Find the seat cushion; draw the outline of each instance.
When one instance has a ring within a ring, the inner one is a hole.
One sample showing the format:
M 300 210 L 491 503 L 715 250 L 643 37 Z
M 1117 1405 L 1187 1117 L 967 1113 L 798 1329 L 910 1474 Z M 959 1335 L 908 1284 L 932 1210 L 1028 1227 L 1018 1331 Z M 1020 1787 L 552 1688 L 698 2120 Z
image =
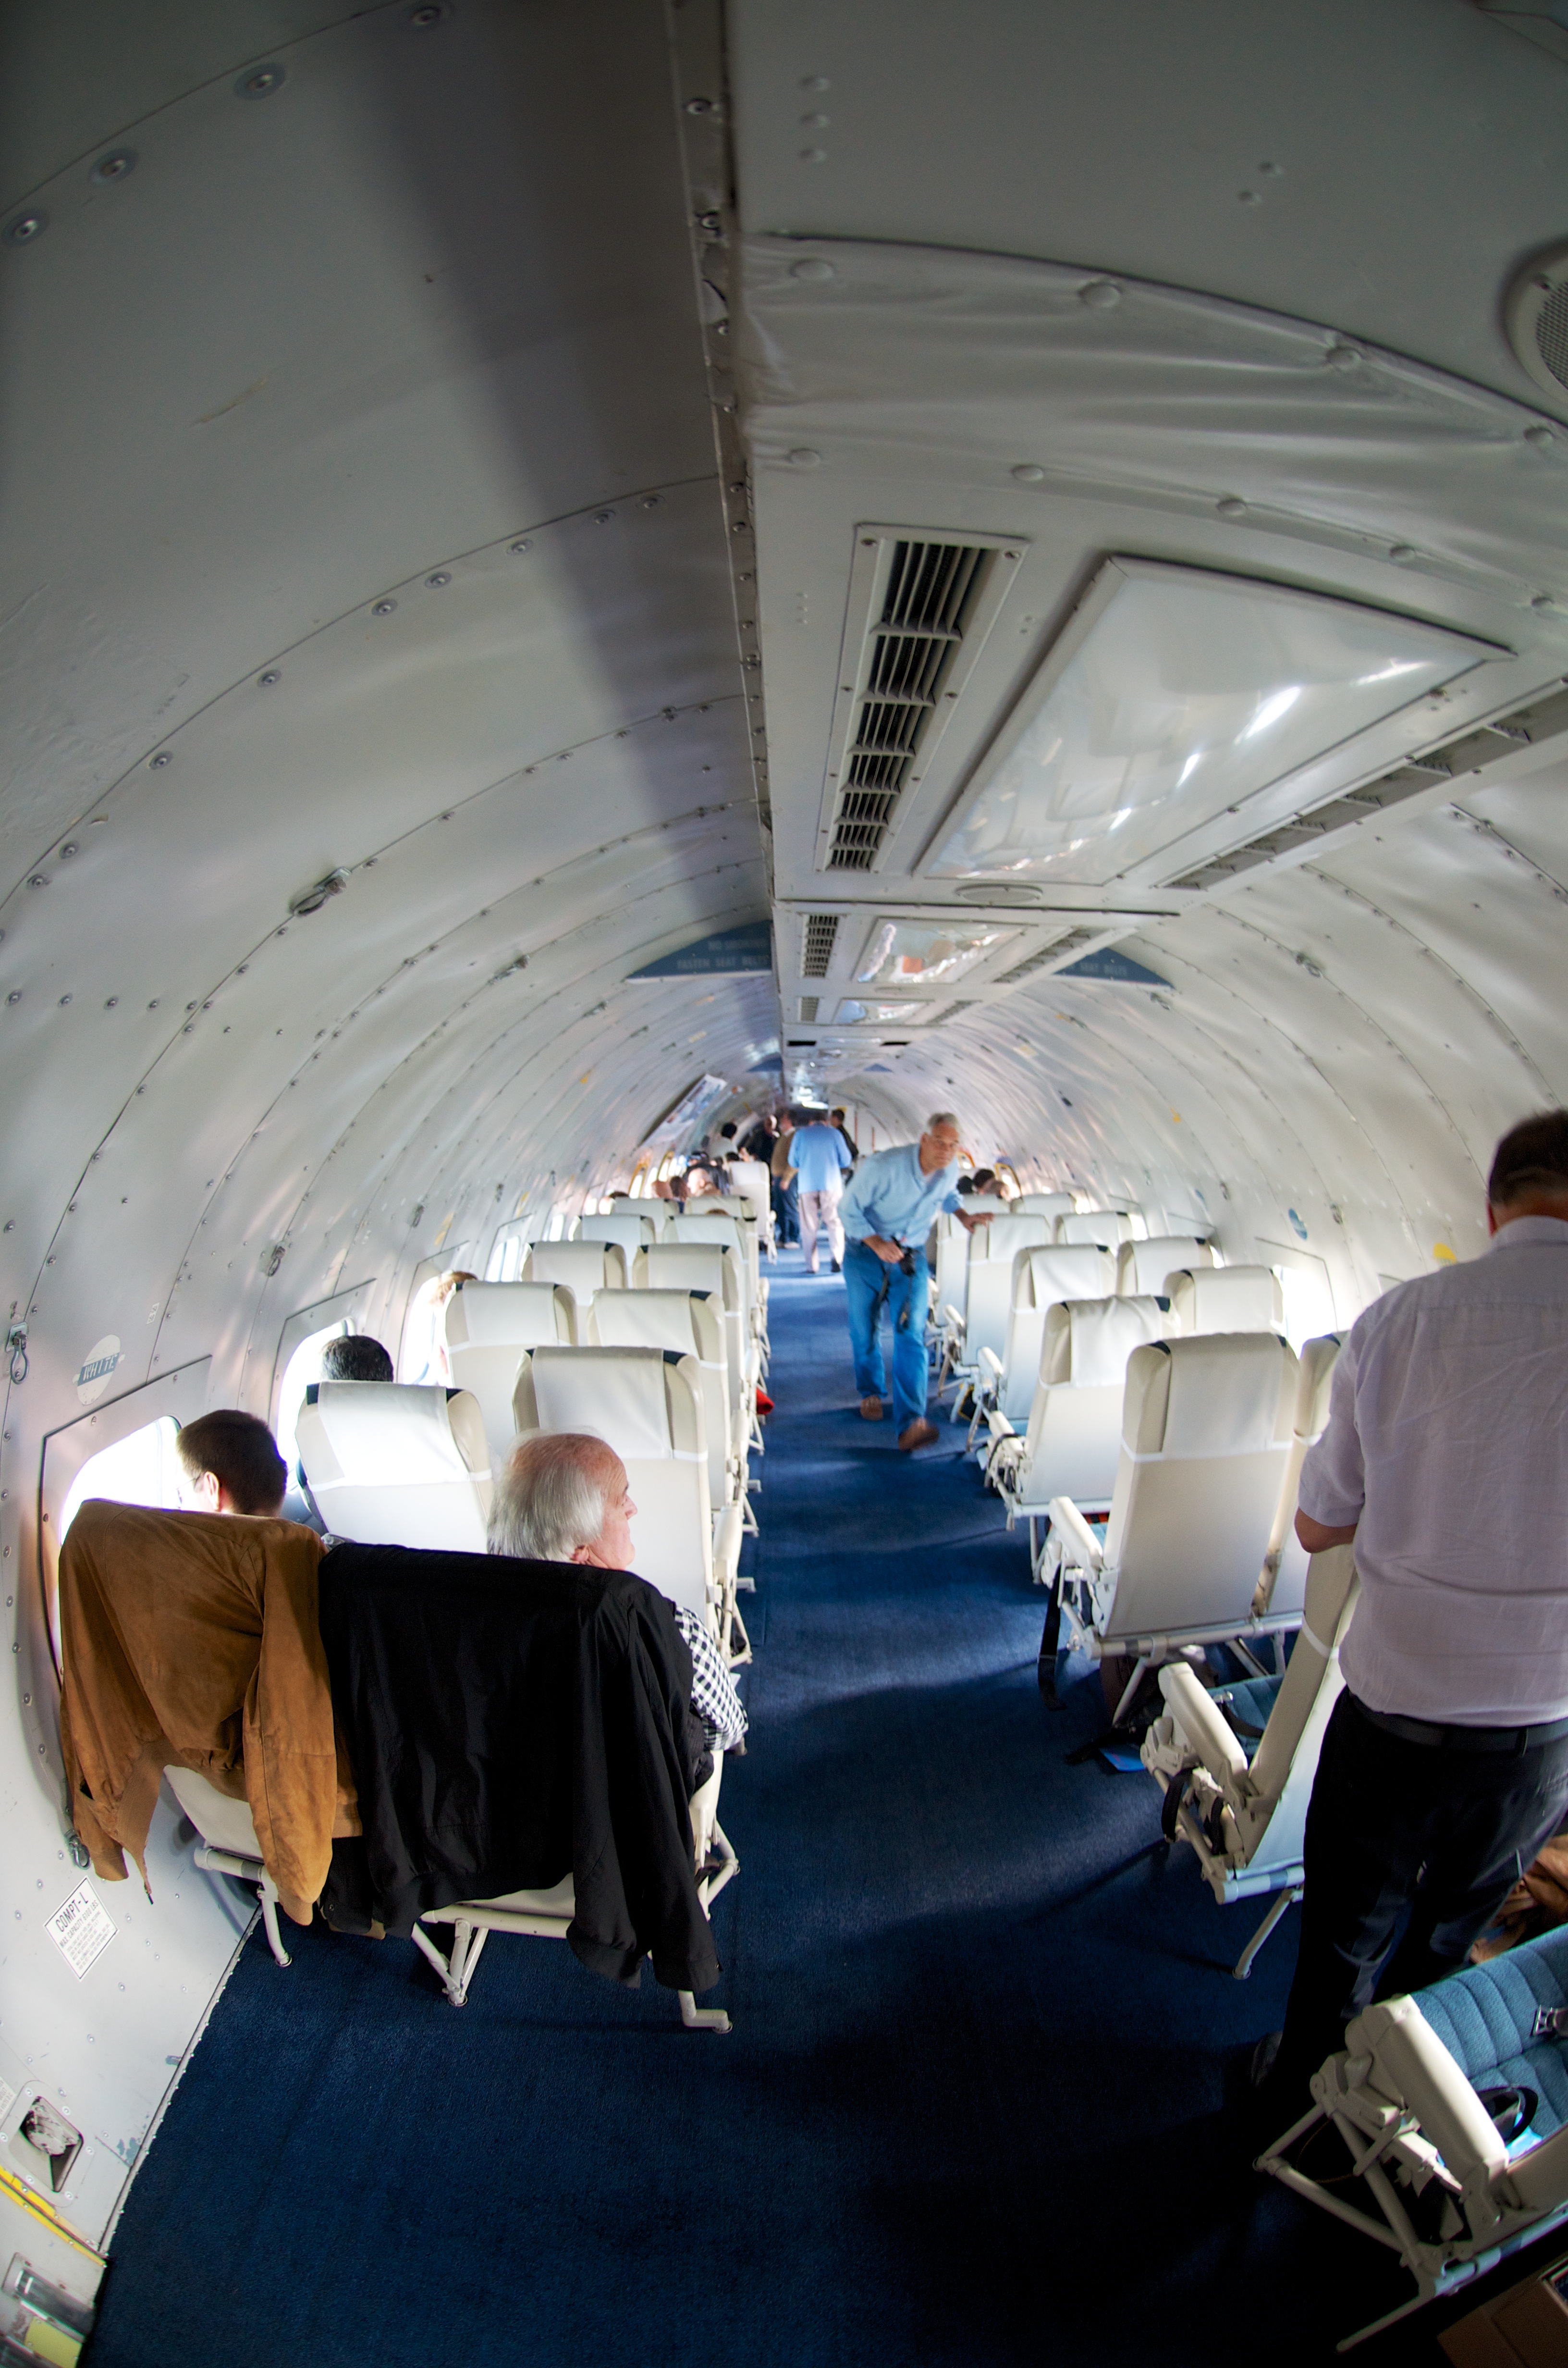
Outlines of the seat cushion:
M 1416 1995 L 1421 2013 L 1476 2088 L 1527 2085 L 1539 2092 L 1541 2103 L 1529 2130 L 1532 2140 L 1546 2138 L 1568 2122 L 1568 2041 L 1530 2037 L 1536 2009 L 1568 2006 L 1568 1929 L 1564 1927 L 1481 1965 L 1472 1965 Z

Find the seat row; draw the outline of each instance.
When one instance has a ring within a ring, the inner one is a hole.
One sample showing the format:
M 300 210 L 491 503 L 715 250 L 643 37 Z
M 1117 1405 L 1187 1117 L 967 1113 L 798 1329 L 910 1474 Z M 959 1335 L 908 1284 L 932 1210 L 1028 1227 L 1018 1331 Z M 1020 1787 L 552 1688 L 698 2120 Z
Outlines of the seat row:
M 452 1388 L 325 1382 L 310 1387 L 296 1428 L 301 1472 L 326 1529 L 350 1541 L 483 1552 L 492 1497 L 492 1472 L 520 1435 L 585 1430 L 604 1439 L 622 1459 L 638 1511 L 637 1570 L 662 1592 L 707 1618 L 732 1667 L 751 1657 L 738 1601 L 742 1536 L 754 1531 L 752 1458 L 763 1452 L 756 1395 L 767 1360 L 766 1290 L 758 1270 L 756 1227 L 744 1202 L 714 1203 L 665 1221 L 665 1239 L 651 1239 L 658 1221 L 638 1213 L 584 1218 L 576 1239 L 531 1247 L 522 1280 L 508 1283 L 460 1282 L 444 1307 L 444 1348 Z

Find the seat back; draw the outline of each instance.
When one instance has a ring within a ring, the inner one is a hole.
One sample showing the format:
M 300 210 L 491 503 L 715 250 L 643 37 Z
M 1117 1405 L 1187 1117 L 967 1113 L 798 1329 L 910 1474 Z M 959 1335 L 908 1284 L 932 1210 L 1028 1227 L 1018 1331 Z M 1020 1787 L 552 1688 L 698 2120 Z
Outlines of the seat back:
M 988 1213 L 1002 1214 L 1010 1213 L 1010 1204 L 1000 1194 L 986 1192 L 973 1192 L 959 1194 L 960 1208 L 964 1212 L 971 1215 Z
M 1085 1300 L 1108 1295 L 1113 1288 L 1115 1269 L 1111 1255 L 1095 1245 L 1053 1246 L 1048 1239 L 1045 1244 L 1015 1251 L 1011 1286 L 1011 1306 L 999 1403 L 1001 1411 L 1017 1426 L 1028 1424 L 1040 1375 L 1047 1309 L 1058 1301 Z
M 747 1201 L 758 1227 L 759 1241 L 765 1247 L 771 1241 L 773 1224 L 770 1191 L 771 1180 L 769 1168 L 759 1160 L 737 1159 L 731 1163 L 731 1176 L 735 1194 Z
M 633 1532 L 635 1571 L 671 1600 L 708 1617 L 712 1588 L 711 1515 L 699 1370 L 695 1355 L 641 1347 L 540 1348 L 524 1358 L 514 1395 L 514 1415 L 518 1432 L 585 1432 L 606 1440 L 621 1459 L 638 1511 Z
M 633 1289 L 710 1292 L 722 1313 L 732 1424 L 743 1417 L 749 1360 L 747 1319 L 739 1253 L 732 1245 L 710 1236 L 694 1242 L 672 1240 L 659 1243 L 636 1255 L 631 1279 Z
M 259 1871 L 263 1863 L 262 1850 L 247 1800 L 229 1798 L 195 1770 L 171 1764 L 163 1772 L 181 1810 L 210 1847 L 255 1861 Z
M 983 1346 L 1001 1359 L 1006 1348 L 1012 1297 L 1014 1262 L 1017 1253 L 1045 1245 L 1050 1239 L 1051 1221 L 1041 1216 L 998 1216 L 969 1235 L 964 1363 L 972 1365 Z
M 1053 1220 L 1064 1214 L 1074 1213 L 1076 1206 L 1075 1196 L 1070 1191 L 1051 1192 L 1024 1192 L 1011 1205 L 1011 1212 L 1015 1214 L 1041 1215 Z
M 582 1242 L 616 1245 L 621 1248 L 629 1263 L 637 1249 L 658 1238 L 658 1228 L 653 1217 L 639 1211 L 619 1210 L 608 1214 L 584 1214 L 574 1225 L 573 1239 Z
M 480 1402 L 469 1391 L 390 1383 L 324 1382 L 308 1387 L 296 1431 L 300 1461 L 327 1530 L 347 1540 L 460 1552 L 484 1552 L 492 1491 L 489 1448 Z
M 575 1303 L 563 1285 L 540 1282 L 459 1284 L 444 1309 L 444 1332 L 449 1369 L 454 1386 L 472 1392 L 479 1403 L 493 1458 L 502 1456 L 513 1436 L 511 1397 L 522 1350 L 548 1343 L 575 1343 Z
M 670 1238 L 678 1243 L 705 1246 L 716 1237 L 735 1250 L 739 1261 L 747 1314 L 757 1302 L 760 1269 L 757 1230 L 748 1206 L 719 1196 L 705 1196 L 683 1210 L 674 1220 Z
M 1288 1343 L 1265 1331 L 1184 1337 L 1134 1349 L 1128 1362 L 1119 1452 L 1101 1578 L 1096 1581 L 1095 1628 L 1106 1639 L 1243 1631 L 1246 1626 L 1290 1452 L 1298 1363 Z
M 1100 1211 L 1065 1213 L 1056 1221 L 1055 1240 L 1063 1245 L 1095 1243 L 1112 1247 L 1133 1238 L 1132 1219 L 1125 1211 Z
M 1134 1349 L 1163 1338 L 1169 1314 L 1164 1303 L 1152 1296 L 1122 1299 L 1108 1297 L 1053 1304 L 1042 1312 L 1042 1344 L 1018 1487 L 1028 1503 L 1044 1505 L 1060 1494 L 1094 1508 L 1110 1503 L 1120 1450 L 1123 1395 L 1128 1362 Z
M 1185 1337 L 1212 1333 L 1282 1332 L 1284 1328 L 1283 1295 L 1277 1276 L 1266 1266 L 1186 1267 L 1169 1273 L 1163 1288 L 1171 1300 L 1176 1328 Z
M 1303 1588 L 1304 1619 L 1248 1772 L 1254 1802 L 1240 1824 L 1249 1863 L 1296 1863 L 1301 1857 L 1306 1816 L 1324 1732 L 1342 1686 L 1338 1652 L 1351 1621 L 1359 1590 L 1352 1547 L 1346 1544 L 1312 1558 Z
M 587 1345 L 610 1348 L 647 1347 L 696 1357 L 700 1375 L 711 1503 L 720 1507 L 731 1497 L 731 1461 L 736 1454 L 722 1308 L 715 1295 L 705 1292 L 642 1289 L 599 1294 L 589 1317 Z
M 937 1321 L 947 1307 L 951 1306 L 963 1317 L 967 1308 L 969 1236 L 953 1212 L 940 1212 L 936 1223 L 936 1245 L 933 1285 Z
M 521 1274 L 524 1281 L 563 1285 L 572 1292 L 576 1311 L 576 1329 L 579 1339 L 585 1336 L 586 1315 L 597 1291 L 627 1287 L 628 1254 L 618 1242 L 565 1241 L 531 1245 Z
M 1119 1249 L 1116 1290 L 1122 1295 L 1166 1294 L 1167 1277 L 1175 1270 L 1213 1268 L 1215 1261 L 1210 1245 L 1197 1236 L 1159 1235 L 1142 1241 L 1124 1241 Z
M 1306 1452 L 1326 1427 L 1333 1373 L 1342 1342 L 1338 1335 L 1325 1335 L 1305 1341 L 1300 1352 L 1297 1395 L 1291 1443 L 1269 1540 L 1268 1554 L 1257 1590 L 1256 1611 L 1294 1618 L 1301 1613 L 1309 1571 L 1309 1558 L 1296 1536 L 1294 1527 L 1301 1473 Z

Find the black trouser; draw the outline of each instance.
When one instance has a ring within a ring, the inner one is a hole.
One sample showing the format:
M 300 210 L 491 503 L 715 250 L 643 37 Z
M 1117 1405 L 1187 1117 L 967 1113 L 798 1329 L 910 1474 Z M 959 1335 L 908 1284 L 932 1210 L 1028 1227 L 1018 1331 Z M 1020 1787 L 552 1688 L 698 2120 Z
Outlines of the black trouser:
M 1376 1725 L 1347 1691 L 1341 1694 L 1325 1732 L 1305 1827 L 1305 1883 L 1299 1960 L 1270 2093 L 1293 2120 L 1310 2105 L 1306 2083 L 1327 2056 L 1344 2044 L 1344 2024 L 1374 1998 L 1411 1993 L 1454 1971 L 1568 1806 L 1568 1736 L 1526 1749 L 1477 1751 L 1407 1740 Z

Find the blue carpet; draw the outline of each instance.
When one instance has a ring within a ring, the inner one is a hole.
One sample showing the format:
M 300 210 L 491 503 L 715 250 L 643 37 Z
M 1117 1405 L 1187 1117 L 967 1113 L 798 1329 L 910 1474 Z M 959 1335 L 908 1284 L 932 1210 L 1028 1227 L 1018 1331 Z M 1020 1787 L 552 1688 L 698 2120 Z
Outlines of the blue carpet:
M 952 1431 L 914 1463 L 855 1413 L 840 1283 L 806 1279 L 787 1252 L 772 1289 L 773 1390 L 756 1561 L 748 1757 L 727 1763 L 721 1813 L 743 1868 L 714 1910 L 733 2036 L 686 2034 L 668 1993 L 619 1994 L 551 1943 L 492 1939 L 464 2011 L 450 2009 L 411 1946 L 300 1934 L 286 1974 L 254 1936 L 176 2096 L 120 2222 L 89 2368 L 496 2368 L 630 2357 L 653 2368 L 1178 2362 L 1331 2357 L 1334 2341 L 1409 2292 L 1393 2260 L 1253 2174 L 1224 2102 L 1241 2047 L 1280 2021 L 1296 1945 L 1292 1915 L 1244 1987 L 1228 1974 L 1258 1911 L 1216 1906 L 1186 1853 L 1163 1851 L 1152 1782 L 1063 1759 L 1102 1724 L 1098 1679 L 1073 1663 L 1059 1713 L 1043 1710 L 1034 1675 L 1042 1613 L 1021 1535 L 1009 1538 Z M 1436 2336 L 1474 2296 L 1382 2338 L 1369 2361 L 1438 2362 Z

